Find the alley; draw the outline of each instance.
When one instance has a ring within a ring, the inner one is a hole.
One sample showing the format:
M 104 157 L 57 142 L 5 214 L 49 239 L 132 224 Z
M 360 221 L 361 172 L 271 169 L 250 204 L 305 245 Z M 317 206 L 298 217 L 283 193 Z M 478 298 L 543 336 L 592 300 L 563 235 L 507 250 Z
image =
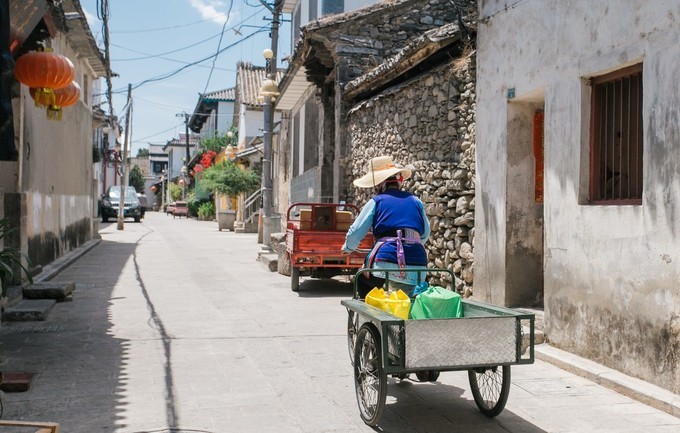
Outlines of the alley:
M 351 297 L 351 287 L 342 281 L 303 283 L 299 294 L 291 291 L 288 277 L 267 271 L 255 258 L 259 249 L 255 235 L 218 231 L 216 223 L 174 218 L 161 213 L 148 213 L 141 224 L 126 221 L 124 231 L 117 231 L 115 223 L 101 224 L 101 242 L 54 279 L 78 283 L 73 301 L 57 304 L 46 322 L 3 323 L 0 329 L 0 368 L 4 371 L 27 371 L 37 373 L 30 392 L 7 394 L 3 418 L 60 422 L 64 433 L 111 432 L 371 432 L 359 418 L 346 342 L 346 314 L 339 301 Z M 443 373 L 436 384 L 390 380 L 386 407 L 380 432 L 679 432 L 680 420 L 538 360 L 534 365 L 513 367 L 513 384 L 505 411 L 494 420 L 482 416 L 473 403 L 465 372 Z

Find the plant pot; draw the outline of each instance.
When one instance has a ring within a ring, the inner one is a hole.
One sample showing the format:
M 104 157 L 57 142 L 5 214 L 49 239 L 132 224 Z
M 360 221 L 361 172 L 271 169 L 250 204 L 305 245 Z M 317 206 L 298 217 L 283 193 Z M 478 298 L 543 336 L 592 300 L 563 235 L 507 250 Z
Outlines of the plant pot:
M 217 216 L 218 228 L 221 232 L 224 229 L 231 230 L 233 231 L 235 221 L 236 221 L 236 210 L 219 210 Z

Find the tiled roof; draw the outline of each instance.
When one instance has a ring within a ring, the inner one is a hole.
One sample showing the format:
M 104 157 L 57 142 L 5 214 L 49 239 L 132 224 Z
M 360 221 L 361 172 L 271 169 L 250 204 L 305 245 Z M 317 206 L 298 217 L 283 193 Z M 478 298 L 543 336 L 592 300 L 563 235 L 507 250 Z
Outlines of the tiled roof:
M 169 147 L 186 146 L 186 134 L 179 133 L 179 138 L 174 138 L 170 140 L 169 139 L 162 149 L 165 150 Z M 194 147 L 198 144 L 200 137 L 194 134 L 189 134 L 189 146 Z
M 236 91 L 235 86 L 231 88 L 225 89 L 206 93 L 200 96 L 202 100 L 209 101 L 234 101 L 236 97 Z
M 262 102 L 258 101 L 258 95 L 263 80 L 266 79 L 266 71 L 265 67 L 255 66 L 250 63 L 237 62 L 237 96 L 237 101 L 251 107 L 262 107 Z M 280 69 L 277 71 L 276 82 L 279 84 L 286 70 Z
M 99 49 L 96 43 L 79 0 L 65 0 L 65 1 L 57 3 L 59 7 L 53 7 L 53 16 L 56 14 L 65 20 L 58 25 L 63 26 L 70 44 L 74 49 L 79 57 L 86 59 L 95 74 L 97 78 L 107 76 L 107 69 L 103 53 Z M 28 8 L 37 6 L 22 6 Z
M 200 132 L 211 111 L 214 110 L 219 102 L 232 102 L 236 100 L 236 87 L 231 87 L 233 88 L 224 89 L 202 94 L 199 94 L 198 102 L 190 119 L 189 124 L 190 129 L 194 132 Z
M 460 40 L 462 33 L 458 23 L 450 23 L 428 31 L 414 38 L 396 55 L 388 59 L 370 71 L 347 83 L 344 88 L 344 97 L 352 98 L 363 92 L 378 88 L 399 75 L 415 67 L 437 51 Z

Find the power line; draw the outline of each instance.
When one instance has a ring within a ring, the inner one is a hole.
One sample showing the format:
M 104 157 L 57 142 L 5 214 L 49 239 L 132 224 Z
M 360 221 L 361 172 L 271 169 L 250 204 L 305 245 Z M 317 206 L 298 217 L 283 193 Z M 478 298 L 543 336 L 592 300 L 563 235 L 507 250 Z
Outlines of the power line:
M 207 61 L 215 57 L 229 49 L 243 42 L 264 31 L 268 31 L 268 27 L 263 26 L 262 28 L 252 33 L 247 35 L 235 42 L 221 49 L 213 55 L 204 58 L 187 64 L 176 70 L 147 79 L 133 85 L 133 90 L 138 88 L 148 83 L 160 81 L 170 78 L 180 73 L 190 67 L 195 66 L 200 67 L 200 63 Z M 117 94 L 121 94 L 125 92 L 125 89 L 118 89 L 111 92 Z
M 165 55 L 170 54 L 194 47 L 215 38 L 219 36 L 221 41 L 223 35 L 225 30 L 224 26 L 228 23 L 228 19 L 224 24 L 221 32 L 195 43 L 178 49 L 158 54 L 151 54 L 142 52 L 129 48 L 114 44 L 110 44 L 116 47 L 126 50 L 138 53 L 143 54 L 148 57 L 138 58 L 126 59 L 114 60 L 117 61 L 124 61 L 143 60 L 149 58 L 160 58 Z M 259 13 L 259 10 L 254 13 L 243 19 L 238 23 L 231 27 L 229 30 L 234 30 L 241 25 Z M 231 13 L 231 5 L 228 14 L 229 16 Z M 264 9 L 261 5 L 259 9 Z
M 174 71 L 144 80 L 134 85 L 132 89 L 136 89 L 144 85 L 149 83 L 163 80 L 171 77 L 181 72 L 189 67 L 194 66 L 201 63 L 211 59 L 217 56 L 223 52 L 241 43 L 250 38 L 263 31 L 263 29 L 256 31 L 227 46 L 222 49 L 218 50 L 215 54 L 188 64 Z M 265 28 L 264 30 L 269 30 Z
M 186 65 L 190 63 L 188 62 L 171 58 L 160 56 L 162 55 L 155 55 L 116 45 L 117 44 L 110 44 L 113 46 L 124 49 L 141 54 L 146 54 L 148 57 L 133 59 L 127 59 L 130 60 L 142 60 L 151 58 L 155 58 Z M 235 69 L 228 68 L 224 68 L 216 67 L 217 70 L 233 72 Z M 211 66 L 203 65 L 196 65 L 196 66 L 205 68 L 209 68 Z
M 203 93 L 206 93 L 213 72 L 215 68 L 215 63 L 220 51 L 221 44 L 224 34 L 231 12 L 233 5 L 233 0 L 231 0 L 227 14 L 227 19 L 223 25 L 219 40 L 216 54 L 213 58 L 210 72 L 208 77 L 206 83 Z
M 190 26 L 214 20 L 216 18 L 208 18 L 190 23 L 182 24 L 171 26 L 156 28 L 136 30 L 120 30 L 111 32 L 115 34 L 124 33 L 128 34 L 141 33 L 146 33 L 160 31 L 171 30 Z M 263 5 L 251 4 L 244 0 L 244 3 L 248 6 L 255 8 L 262 9 Z M 243 20 L 245 21 L 255 15 L 254 14 Z M 227 15 L 227 22 L 228 20 L 228 14 Z
M 111 45 L 121 49 L 145 55 L 145 57 L 132 58 L 128 59 L 114 59 L 115 62 L 117 62 L 143 60 L 150 58 L 162 58 L 161 56 L 178 52 L 191 48 L 195 47 L 221 35 L 219 33 L 214 35 L 190 45 L 173 50 L 161 53 L 156 54 L 152 54 L 139 51 L 130 48 L 115 44 L 111 44 Z
M 167 129 L 156 133 L 133 141 L 134 142 L 138 142 L 143 141 L 161 134 L 168 132 L 177 128 L 180 126 L 182 126 L 183 122 L 179 124 Z
M 145 33 L 169 30 L 187 27 L 198 24 L 213 20 L 215 18 L 208 18 L 203 20 L 197 21 L 190 23 L 172 26 L 156 28 L 149 29 L 135 30 L 119 30 L 111 33 L 119 34 L 126 33 L 124 34 Z
M 176 109 L 181 109 L 185 108 L 184 106 L 180 106 L 164 104 L 144 98 L 137 96 L 136 95 L 136 100 L 145 102 L 154 105 L 158 106 L 171 108 Z

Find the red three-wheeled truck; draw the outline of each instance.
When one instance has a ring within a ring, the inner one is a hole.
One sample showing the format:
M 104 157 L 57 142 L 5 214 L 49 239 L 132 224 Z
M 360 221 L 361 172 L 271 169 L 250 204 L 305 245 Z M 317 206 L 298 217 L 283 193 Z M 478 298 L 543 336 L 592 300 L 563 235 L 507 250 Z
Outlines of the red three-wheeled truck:
M 354 205 L 329 203 L 294 203 L 288 208 L 287 215 L 286 248 L 291 265 L 291 287 L 292 291 L 298 291 L 300 284 L 300 274 L 307 274 L 314 278 L 331 278 L 336 275 L 353 274 L 352 270 L 357 270 L 363 267 L 365 257 L 374 244 L 373 236 L 369 234 L 360 244 L 359 251 L 344 255 L 341 250 L 347 232 L 350 226 L 359 213 L 359 209 Z

